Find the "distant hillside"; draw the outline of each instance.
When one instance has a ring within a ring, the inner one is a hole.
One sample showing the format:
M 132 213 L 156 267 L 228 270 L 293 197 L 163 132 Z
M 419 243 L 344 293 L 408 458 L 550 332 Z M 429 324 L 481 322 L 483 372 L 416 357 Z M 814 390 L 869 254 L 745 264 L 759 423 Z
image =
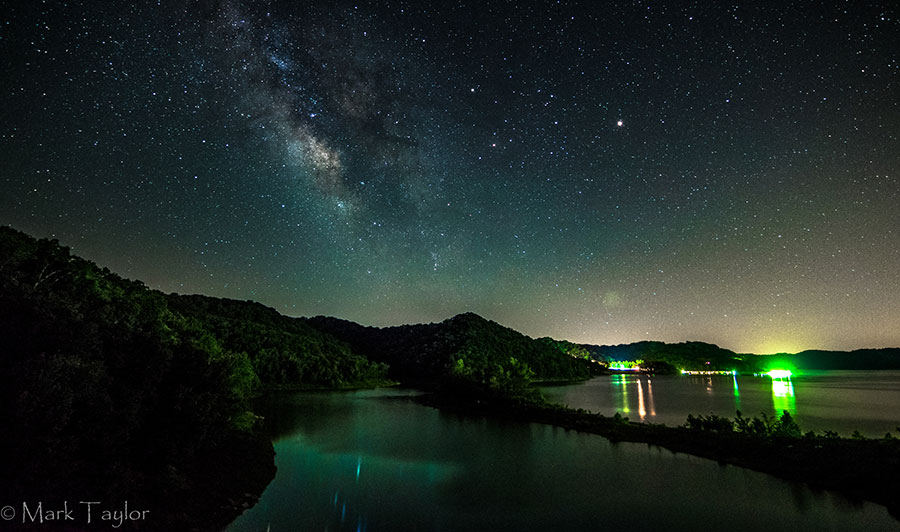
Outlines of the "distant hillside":
M 170 294 L 167 298 L 169 306 L 186 316 L 199 320 L 225 348 L 235 352 L 247 354 L 262 385 L 278 387 L 323 387 L 328 388 L 386 383 L 387 365 L 370 362 L 367 358 L 353 353 L 347 344 L 308 325 L 305 320 L 284 316 L 273 309 L 252 301 L 242 301 L 198 295 L 184 295 Z
M 309 319 L 309 324 L 350 344 L 353 351 L 376 361 L 389 364 L 391 377 L 400 380 L 434 380 L 463 370 L 471 374 L 487 375 L 510 365 L 510 358 L 521 364 L 526 364 L 536 380 L 587 378 L 590 374 L 589 363 L 574 358 L 546 342 L 536 340 L 472 313 L 464 313 L 439 323 L 380 328 L 366 327 L 349 321 L 320 316 Z
M 849 351 L 808 350 L 793 354 L 759 355 L 755 357 L 762 366 L 769 367 L 778 366 L 803 370 L 900 370 L 900 348 L 883 348 L 879 349 L 864 349 Z
M 595 359 L 610 362 L 643 360 L 646 366 L 662 363 L 666 364 L 670 370 L 691 369 L 700 369 L 751 372 L 757 370 L 752 356 L 741 355 L 713 344 L 701 342 L 688 342 L 672 344 L 655 341 L 642 341 L 633 344 L 607 345 L 600 346 L 586 344 L 581 346 Z
M 678 369 L 735 370 L 742 373 L 753 373 L 778 368 L 801 370 L 868 370 L 900 369 L 900 348 L 866 349 L 847 351 L 808 350 L 795 354 L 758 355 L 752 354 L 739 354 L 712 344 L 701 342 L 668 343 L 653 341 L 643 341 L 631 344 L 609 345 L 598 346 L 586 344 L 580 345 L 593 359 L 609 362 L 643 360 L 648 365 L 661 361 L 669 364 Z

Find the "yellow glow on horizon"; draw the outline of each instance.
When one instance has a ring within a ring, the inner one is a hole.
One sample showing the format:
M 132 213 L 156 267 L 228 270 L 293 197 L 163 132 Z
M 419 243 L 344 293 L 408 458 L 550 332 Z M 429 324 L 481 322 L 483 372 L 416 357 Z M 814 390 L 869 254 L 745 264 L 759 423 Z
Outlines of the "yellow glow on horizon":
M 784 353 L 795 354 L 810 348 L 808 342 L 798 338 L 788 339 L 779 339 L 766 339 L 756 345 L 758 346 L 750 352 L 757 354 L 775 354 Z
M 765 355 L 785 353 L 794 354 L 807 350 L 823 348 L 823 331 L 827 330 L 819 322 L 811 318 L 788 317 L 783 315 L 767 316 L 763 315 L 748 320 L 734 332 L 739 341 L 735 342 L 738 347 L 737 352 Z

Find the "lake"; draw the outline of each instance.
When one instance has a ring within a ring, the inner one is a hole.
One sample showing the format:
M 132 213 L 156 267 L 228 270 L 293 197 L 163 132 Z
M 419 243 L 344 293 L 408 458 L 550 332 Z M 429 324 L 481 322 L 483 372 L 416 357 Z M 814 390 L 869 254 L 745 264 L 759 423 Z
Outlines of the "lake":
M 830 492 L 817 491 L 767 475 L 642 444 L 612 443 L 601 437 L 549 426 L 447 414 L 412 401 L 415 391 L 397 388 L 351 392 L 302 392 L 271 395 L 259 410 L 266 415 L 276 452 L 277 474 L 256 504 L 228 527 L 228 531 L 455 531 L 642 530 L 693 531 L 698 529 L 739 531 L 772 530 L 897 530 L 900 525 L 881 505 L 851 501 Z M 581 386 L 599 388 L 593 381 Z
M 776 415 L 787 409 L 804 431 L 835 431 L 844 436 L 849 436 L 856 430 L 868 437 L 883 437 L 887 431 L 900 438 L 900 371 L 806 371 L 786 379 L 763 377 L 722 375 L 702 376 L 677 375 L 653 376 L 626 373 L 595 378 L 584 383 L 541 388 L 548 399 L 573 408 L 582 408 L 607 415 L 619 412 L 633 421 L 660 423 L 672 426 L 683 424 L 688 414 L 715 414 L 732 418 L 739 409 L 744 416 Z

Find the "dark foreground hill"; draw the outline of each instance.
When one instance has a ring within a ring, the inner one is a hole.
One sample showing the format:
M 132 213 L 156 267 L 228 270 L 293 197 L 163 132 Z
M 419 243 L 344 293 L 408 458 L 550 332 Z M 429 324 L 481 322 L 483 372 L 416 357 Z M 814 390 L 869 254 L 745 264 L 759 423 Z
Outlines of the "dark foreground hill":
M 61 501 L 74 497 L 116 502 L 127 500 L 151 510 L 152 521 L 131 524 L 144 529 L 216 529 L 238 513 L 247 494 L 259 493 L 273 474 L 272 445 L 259 434 L 250 399 L 267 388 L 341 388 L 385 383 L 389 363 L 391 376 L 399 380 L 435 384 L 444 379 L 469 382 L 503 391 L 526 385 L 533 378 L 576 379 L 588 376 L 587 365 L 552 347 L 469 313 L 441 323 L 377 329 L 335 319 L 306 320 L 287 317 L 258 303 L 199 296 L 166 295 L 78 257 L 55 241 L 35 239 L 5 226 L 0 229 L 0 422 L 5 429 L 0 450 L 0 496 L 5 500 Z M 240 468 L 222 469 L 222 463 L 240 463 Z
M 0 424 L 3 428 L 0 461 L 0 499 L 53 506 L 70 499 L 96 501 L 119 506 L 128 499 L 133 509 L 148 510 L 151 518 L 129 526 L 151 530 L 205 528 L 214 529 L 227 523 L 237 512 L 245 493 L 260 493 L 274 472 L 271 444 L 252 432 L 255 417 L 248 407 L 257 380 L 246 354 L 225 349 L 198 321 L 170 309 L 164 295 L 73 255 L 54 241 L 36 240 L 10 228 L 0 228 Z M 220 464 L 240 462 L 246 467 L 225 470 Z

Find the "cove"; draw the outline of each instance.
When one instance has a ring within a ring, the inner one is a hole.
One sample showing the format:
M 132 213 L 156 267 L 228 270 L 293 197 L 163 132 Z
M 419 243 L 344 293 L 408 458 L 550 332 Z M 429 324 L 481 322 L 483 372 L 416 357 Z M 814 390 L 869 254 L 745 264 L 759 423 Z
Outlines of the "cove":
M 272 431 L 278 472 L 258 502 L 229 526 L 228 531 L 330 530 L 411 531 L 420 530 L 453 531 L 477 530 L 512 531 L 631 529 L 660 530 L 761 530 L 893 530 L 900 527 L 881 505 L 851 501 L 830 492 L 817 491 L 767 475 L 641 444 L 612 443 L 601 437 L 549 426 L 447 414 L 412 401 L 415 390 L 386 389 L 352 392 L 274 394 L 262 407 Z

